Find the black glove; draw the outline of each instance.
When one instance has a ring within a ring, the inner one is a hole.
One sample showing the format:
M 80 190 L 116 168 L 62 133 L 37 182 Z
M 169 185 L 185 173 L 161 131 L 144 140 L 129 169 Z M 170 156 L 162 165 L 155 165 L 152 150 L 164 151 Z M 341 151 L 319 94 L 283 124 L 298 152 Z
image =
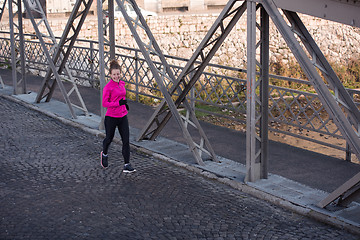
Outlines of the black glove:
M 119 99 L 119 104 L 120 106 L 123 105 L 127 104 L 127 100 L 125 99 L 126 100 L 122 99 L 120 101 Z
M 127 111 L 129 111 L 129 107 L 127 103 L 125 104 Z

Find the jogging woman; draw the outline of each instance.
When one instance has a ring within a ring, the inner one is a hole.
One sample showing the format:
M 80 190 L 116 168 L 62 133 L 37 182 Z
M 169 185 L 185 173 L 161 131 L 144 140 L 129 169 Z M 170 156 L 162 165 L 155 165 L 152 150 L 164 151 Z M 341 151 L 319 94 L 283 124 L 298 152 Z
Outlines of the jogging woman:
M 127 115 L 129 108 L 127 104 L 126 95 L 125 82 L 120 79 L 121 68 L 119 64 L 115 59 L 110 62 L 110 81 L 106 85 L 103 90 L 103 94 L 102 103 L 103 107 L 107 108 L 104 121 L 106 136 L 103 142 L 103 150 L 101 153 L 101 165 L 104 169 L 108 167 L 108 150 L 111 143 L 114 137 L 115 131 L 117 127 L 121 137 L 122 143 L 122 154 L 124 161 L 124 172 L 135 172 L 136 170 L 131 166 L 130 161 L 129 127 Z

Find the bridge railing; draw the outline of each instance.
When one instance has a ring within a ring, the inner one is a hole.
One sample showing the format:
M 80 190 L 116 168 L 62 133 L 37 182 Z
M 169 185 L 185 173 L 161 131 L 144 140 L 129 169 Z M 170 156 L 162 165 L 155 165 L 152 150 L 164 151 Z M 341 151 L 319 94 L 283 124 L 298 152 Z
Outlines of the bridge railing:
M 317 94 L 312 89 L 309 81 L 274 75 L 270 75 L 269 100 L 269 130 L 279 134 L 283 134 L 313 142 L 346 152 L 346 143 L 336 126 L 332 121 L 320 101 Z M 246 119 L 246 70 L 222 65 L 209 64 L 188 97 L 199 114 L 203 116 L 222 118 L 227 120 L 229 126 L 238 130 L 239 124 L 245 125 Z M 122 66 L 123 77 L 127 85 L 127 89 L 134 100 L 151 104 L 156 104 L 162 97 L 161 93 L 146 62 L 138 49 L 121 46 L 116 46 L 116 56 Z M 69 58 L 68 65 L 78 84 L 99 88 L 99 57 L 98 45 L 97 41 L 78 40 L 73 49 Z M 25 35 L 26 66 L 27 71 L 39 75 L 44 75 L 47 68 L 46 60 L 39 43 L 34 35 Z M 9 32 L 0 32 L 0 62 L 1 66 L 10 66 L 11 58 Z M 167 61 L 173 69 L 175 76 L 179 75 L 186 63 L 187 59 L 166 55 Z M 360 95 L 360 91 L 348 89 L 350 95 L 356 98 Z M 240 127 L 244 131 L 245 127 Z

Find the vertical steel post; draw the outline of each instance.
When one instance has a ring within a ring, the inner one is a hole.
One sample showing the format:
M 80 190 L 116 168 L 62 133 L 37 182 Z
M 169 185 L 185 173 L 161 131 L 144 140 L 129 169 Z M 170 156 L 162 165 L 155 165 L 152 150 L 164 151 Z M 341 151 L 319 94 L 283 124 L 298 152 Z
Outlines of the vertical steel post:
M 25 69 L 25 58 L 24 41 L 22 21 L 22 13 L 21 0 L 8 0 L 9 14 L 10 33 L 11 45 L 11 54 L 12 74 L 14 94 L 26 93 Z M 21 73 L 20 79 L 18 76 L 17 68 L 20 63 Z M 17 14 L 18 19 L 18 23 L 15 25 L 14 19 Z M 13 3 L 17 6 L 17 10 L 14 14 Z
M 13 2 L 14 1 L 10 0 L 8 2 L 9 15 L 10 35 L 11 56 L 12 78 L 13 82 L 14 94 L 17 94 L 17 80 L 16 61 L 16 47 L 15 38 L 14 21 Z
M 90 60 L 89 58 L 90 68 L 91 73 L 90 76 L 91 85 L 94 89 L 94 71 L 95 73 L 94 65 L 94 61 L 95 57 L 94 52 L 94 43 L 92 40 L 90 43 Z
M 349 162 L 351 162 L 351 150 L 350 146 L 346 140 L 346 147 L 345 160 Z
M 257 25 L 256 16 L 257 7 L 255 1 L 247 1 L 248 8 L 247 37 L 247 42 L 248 46 L 247 51 L 247 121 L 247 143 L 246 162 L 247 172 L 246 181 L 255 181 L 259 179 L 267 178 L 268 174 L 268 109 L 269 87 L 269 17 L 265 10 L 261 6 L 260 19 L 260 24 Z M 260 39 L 257 43 L 256 34 L 257 27 L 260 31 Z M 257 60 L 257 52 L 256 51 L 258 46 L 260 46 L 260 61 Z M 259 77 L 257 75 L 257 67 L 260 71 Z
M 25 44 L 23 30 L 23 18 L 22 11 L 21 0 L 18 0 L 18 24 L 19 42 L 20 60 L 21 74 L 21 78 L 20 82 L 18 82 L 21 92 L 21 93 L 25 94 L 26 92 L 26 72 L 25 65 L 26 67 L 25 60 Z
M 249 181 L 251 182 L 260 179 L 260 160 L 256 150 L 257 146 L 256 123 L 256 2 L 249 0 L 247 0 L 247 100 L 246 137 L 246 167 L 247 171 L 245 181 Z
M 100 80 L 99 78 L 100 84 L 100 101 L 101 117 L 101 121 L 99 127 L 100 130 L 104 130 L 105 109 L 102 105 L 102 98 L 103 94 L 102 92 L 105 85 L 105 61 L 104 42 L 104 38 L 103 17 L 103 5 L 102 0 L 97 0 L 97 5 L 98 25 L 98 31 L 99 51 L 99 74 Z
M 266 11 L 262 6 L 261 8 L 261 17 L 260 36 L 261 40 L 260 51 L 260 76 L 261 80 L 260 91 L 261 111 L 260 134 L 261 141 L 260 145 L 261 149 L 261 171 L 260 178 L 264 179 L 268 177 L 268 117 L 269 111 L 268 107 L 269 101 L 269 16 Z
M 108 10 L 106 11 L 103 10 L 103 2 L 106 2 L 101 0 L 97 2 L 98 26 L 99 52 L 99 57 L 100 89 L 100 97 L 101 121 L 99 127 L 100 130 L 104 130 L 104 121 L 106 109 L 102 105 L 102 92 L 104 87 L 106 83 L 105 79 L 106 77 L 106 73 L 105 71 L 109 68 L 106 64 L 107 60 L 115 59 L 115 37 L 114 14 L 114 0 L 108 0 Z M 111 47 L 109 52 L 105 52 L 105 44 L 107 44 Z M 106 23 L 106 19 L 109 19 L 109 24 Z M 109 34 L 108 39 L 104 36 L 107 36 L 107 31 Z
M 108 12 L 109 26 L 108 24 L 109 30 L 109 37 L 110 53 L 110 59 L 115 59 L 115 34 L 114 17 L 114 0 L 108 0 Z
M 139 52 L 137 51 L 135 51 L 135 79 L 136 87 L 135 85 L 136 91 L 135 89 L 136 93 L 136 101 L 139 102 L 139 76 L 140 78 L 139 73 Z

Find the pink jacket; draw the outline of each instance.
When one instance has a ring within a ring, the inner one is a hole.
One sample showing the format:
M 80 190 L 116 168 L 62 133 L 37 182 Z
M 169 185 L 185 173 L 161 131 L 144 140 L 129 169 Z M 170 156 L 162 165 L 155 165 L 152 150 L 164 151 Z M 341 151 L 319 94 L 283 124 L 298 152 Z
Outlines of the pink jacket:
M 115 117 L 124 117 L 128 112 L 125 105 L 119 105 L 119 100 L 122 99 L 126 99 L 126 95 L 125 82 L 120 80 L 119 83 L 116 82 L 111 79 L 106 85 L 103 90 L 103 92 L 102 103 L 103 107 L 107 108 L 106 116 Z

